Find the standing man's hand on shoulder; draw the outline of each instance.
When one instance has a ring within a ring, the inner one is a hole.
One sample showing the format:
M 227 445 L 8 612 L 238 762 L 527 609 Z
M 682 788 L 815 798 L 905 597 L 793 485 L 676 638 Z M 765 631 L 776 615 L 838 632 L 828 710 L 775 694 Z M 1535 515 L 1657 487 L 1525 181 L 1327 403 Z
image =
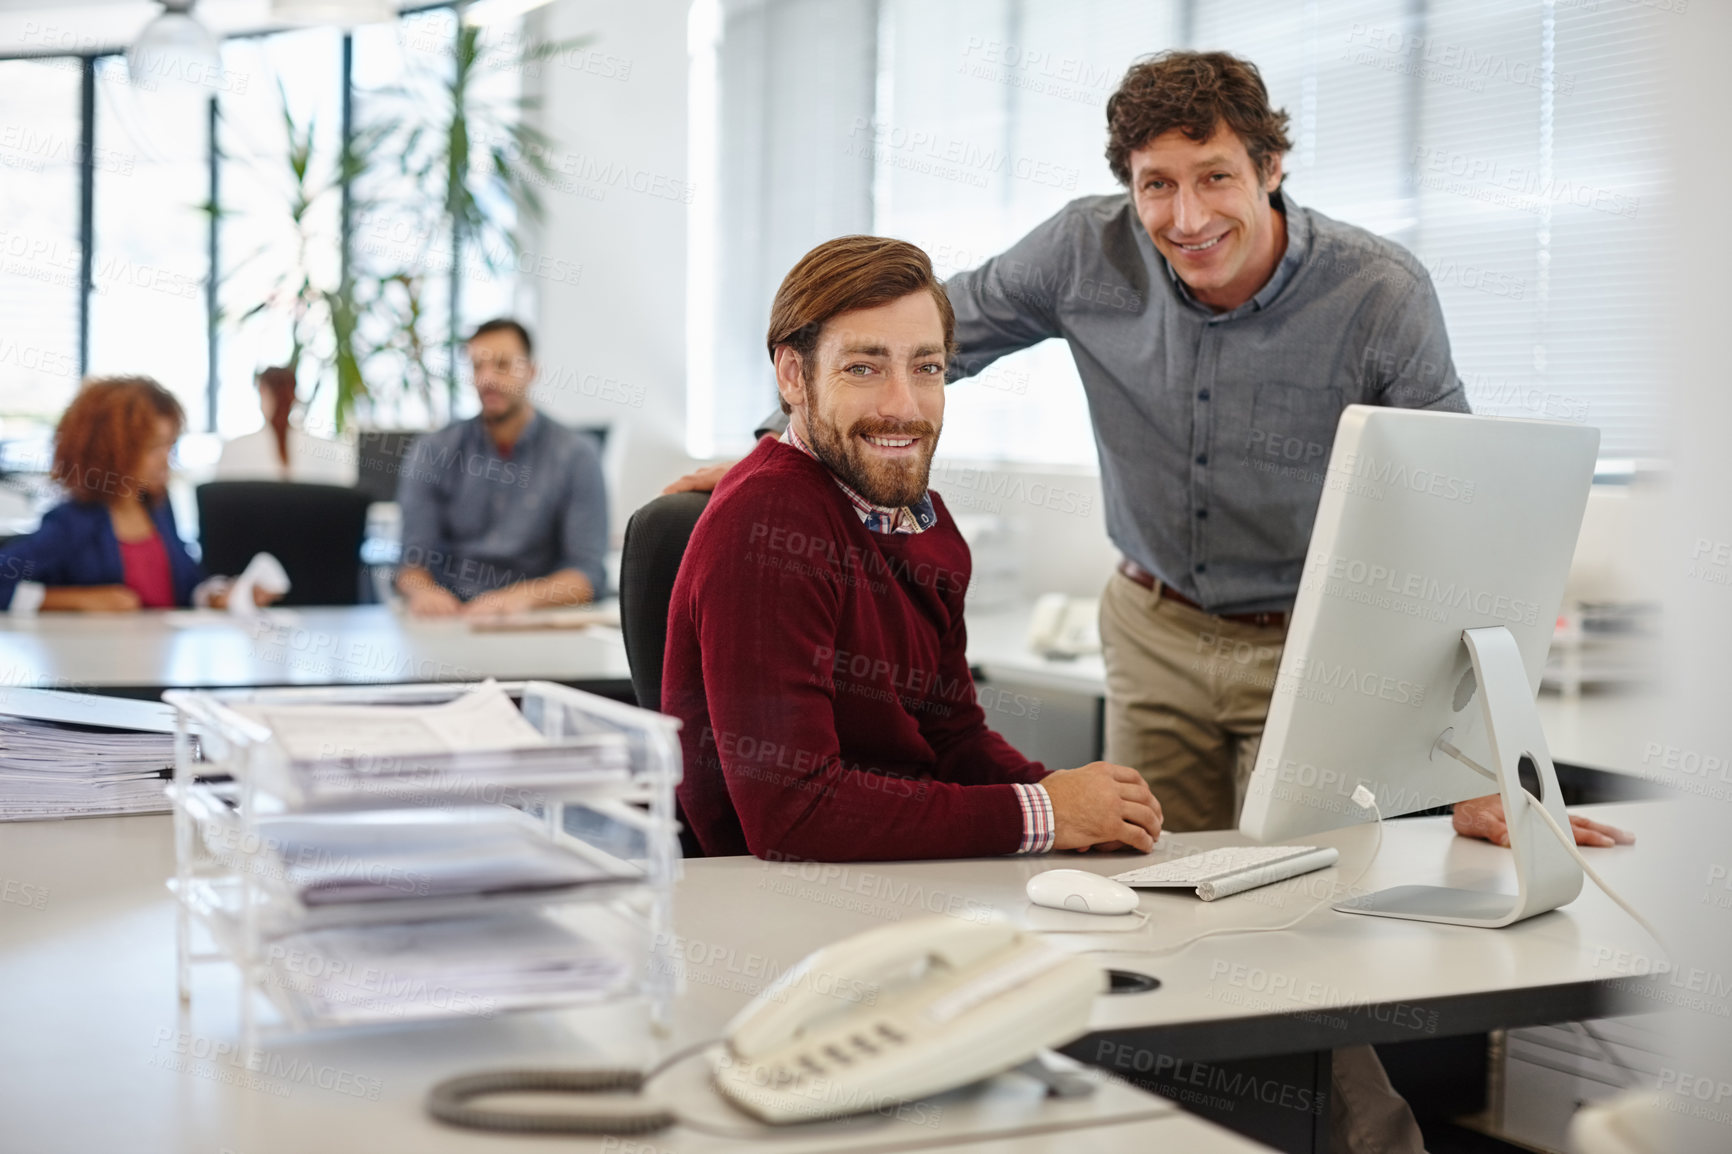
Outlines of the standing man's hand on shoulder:
M 664 496 L 686 491 L 712 492 L 736 461 L 722 464 L 701 467 L 677 479 L 662 490 Z
M 1150 853 L 1162 827 L 1162 808 L 1139 773 L 1132 768 L 1096 761 L 1078 768 L 1056 771 L 1040 781 L 1052 802 L 1055 826 L 1054 849 L 1127 848 Z

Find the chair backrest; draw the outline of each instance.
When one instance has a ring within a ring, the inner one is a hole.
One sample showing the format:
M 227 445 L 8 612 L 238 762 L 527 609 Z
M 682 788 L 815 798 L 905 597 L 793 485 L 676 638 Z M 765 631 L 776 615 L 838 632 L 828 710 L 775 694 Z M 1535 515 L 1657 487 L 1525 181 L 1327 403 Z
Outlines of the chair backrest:
M 362 545 L 370 497 L 352 488 L 325 485 L 261 481 L 210 482 L 196 489 L 204 569 L 211 574 L 238 575 L 257 552 L 269 552 L 281 562 L 292 585 L 281 605 L 348 605 L 359 601 Z
M 611 429 L 611 424 L 601 424 L 599 425 L 575 425 L 571 427 L 576 431 L 587 434 L 594 439 L 596 448 L 598 453 L 605 453 Z
M 357 434 L 357 488 L 374 501 L 396 501 L 398 483 L 414 441 L 423 434 L 419 431 L 365 430 Z
M 687 544 L 709 497 L 707 493 L 686 492 L 658 497 L 634 512 L 626 527 L 619 577 L 620 618 L 634 693 L 641 707 L 659 710 L 664 656 L 672 591 Z M 676 800 L 682 852 L 686 857 L 704 856 Z
M 621 560 L 619 597 L 621 621 L 634 692 L 640 706 L 650 709 L 660 709 L 662 668 L 672 590 L 686 546 L 710 494 L 687 492 L 660 496 L 638 509 L 631 517 L 626 528 Z

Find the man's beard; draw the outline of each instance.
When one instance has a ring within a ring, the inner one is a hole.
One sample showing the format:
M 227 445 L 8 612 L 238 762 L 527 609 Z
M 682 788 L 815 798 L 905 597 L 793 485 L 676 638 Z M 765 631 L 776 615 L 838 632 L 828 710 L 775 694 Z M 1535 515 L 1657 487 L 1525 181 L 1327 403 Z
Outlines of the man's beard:
M 892 508 L 909 506 L 927 493 L 931 463 L 940 429 L 926 421 L 901 422 L 871 418 L 855 422 L 845 433 L 825 417 L 814 402 L 806 410 L 810 447 L 820 461 L 871 504 Z M 865 435 L 921 438 L 916 454 L 901 460 L 872 459 L 860 438 Z
M 492 426 L 507 422 L 519 416 L 527 402 L 526 398 L 518 397 L 511 401 L 506 408 L 495 413 L 489 413 L 484 405 L 480 415 L 485 425 Z

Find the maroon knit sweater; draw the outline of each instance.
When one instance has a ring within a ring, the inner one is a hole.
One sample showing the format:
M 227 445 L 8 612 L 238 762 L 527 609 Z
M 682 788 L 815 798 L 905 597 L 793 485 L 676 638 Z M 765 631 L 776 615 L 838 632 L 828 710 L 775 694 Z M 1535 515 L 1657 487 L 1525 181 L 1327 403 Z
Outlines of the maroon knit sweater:
M 920 534 L 880 534 L 866 528 L 823 464 L 790 446 L 766 439 L 721 481 L 695 529 L 673 590 L 660 707 L 683 722 L 684 779 L 678 793 L 686 818 L 706 854 L 844 861 L 988 856 L 1016 852 L 1024 834 L 1021 806 L 1011 782 L 1035 782 L 1047 774 L 986 726 L 966 662 L 963 599 L 971 571 L 970 551 L 935 493 L 936 526 Z

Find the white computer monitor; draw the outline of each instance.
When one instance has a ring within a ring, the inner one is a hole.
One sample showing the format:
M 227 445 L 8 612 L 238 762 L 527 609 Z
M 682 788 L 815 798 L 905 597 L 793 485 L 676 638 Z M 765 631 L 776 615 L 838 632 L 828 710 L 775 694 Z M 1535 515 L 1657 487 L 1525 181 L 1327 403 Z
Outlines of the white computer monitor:
M 1581 885 L 1580 869 L 1538 817 L 1525 811 L 1524 784 L 1566 830 L 1568 824 L 1534 704 L 1595 467 L 1599 431 L 1579 425 L 1354 405 L 1340 421 L 1259 753 L 1241 814 L 1240 830 L 1262 841 L 1283 841 L 1375 818 L 1352 799 L 1357 785 L 1366 785 L 1386 818 L 1502 791 L 1517 865 L 1517 895 L 1410 885 L 1350 900 L 1335 907 L 1353 912 L 1485 926 L 1505 925 L 1573 900 Z

